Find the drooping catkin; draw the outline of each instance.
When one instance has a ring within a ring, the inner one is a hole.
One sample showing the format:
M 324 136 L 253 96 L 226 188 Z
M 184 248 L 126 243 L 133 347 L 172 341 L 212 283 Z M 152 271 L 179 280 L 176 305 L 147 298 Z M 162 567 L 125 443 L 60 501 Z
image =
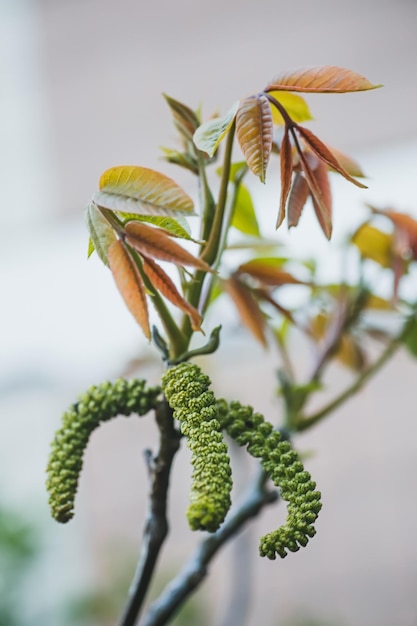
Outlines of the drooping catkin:
M 79 396 L 77 403 L 73 404 L 62 416 L 62 426 L 56 433 L 51 446 L 51 451 L 47 468 L 47 479 L 46 484 L 49 495 L 49 500 L 52 516 L 58 521 L 64 523 L 70 520 L 74 513 L 74 502 L 77 490 L 79 477 L 83 463 L 83 455 L 91 434 L 101 423 L 119 415 L 128 416 L 132 414 L 143 415 L 156 406 L 157 398 L 160 394 L 160 387 L 147 387 L 146 381 L 138 379 L 129 380 L 119 379 L 115 383 L 105 382 L 99 385 L 90 387 L 87 391 Z
M 287 555 L 287 550 L 294 552 L 307 545 L 308 541 L 316 532 L 313 525 L 321 508 L 321 494 L 316 489 L 316 484 L 304 467 L 297 454 L 288 441 L 283 441 L 280 434 L 270 423 L 266 422 L 260 413 L 255 413 L 251 407 L 242 405 L 238 402 L 227 403 L 223 400 L 218 400 L 217 404 L 221 426 L 241 446 L 246 446 L 249 453 L 260 460 L 263 468 L 275 485 L 280 488 L 282 498 L 288 502 L 288 516 L 284 525 L 261 538 L 259 550 L 261 555 L 275 560 L 277 554 L 283 558 Z
M 192 453 L 192 461 L 193 469 L 190 502 L 187 512 L 187 517 L 190 527 L 194 530 L 216 531 L 224 519 L 230 507 L 230 495 L 232 484 L 230 464 L 228 452 L 217 417 L 218 413 L 215 398 L 209 387 L 211 383 L 209 377 L 202 373 L 198 366 L 188 363 L 183 363 L 167 370 L 162 377 L 162 387 L 168 402 L 174 412 L 174 417 L 180 421 L 181 431 L 187 438 L 187 443 Z

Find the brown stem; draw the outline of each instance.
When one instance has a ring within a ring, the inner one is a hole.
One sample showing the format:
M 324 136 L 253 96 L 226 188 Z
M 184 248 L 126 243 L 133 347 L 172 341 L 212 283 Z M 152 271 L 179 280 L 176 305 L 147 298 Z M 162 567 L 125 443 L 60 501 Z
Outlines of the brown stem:
M 223 545 L 236 534 L 241 531 L 246 523 L 252 518 L 257 516 L 264 506 L 276 501 L 279 496 L 276 490 L 268 490 L 265 485 L 267 478 L 263 471 L 257 478 L 255 484 L 250 487 L 242 503 L 228 517 L 218 532 L 209 536 L 201 542 L 194 554 L 177 576 L 166 588 L 159 598 L 151 606 L 143 622 L 143 626 L 165 626 L 184 602 L 200 585 L 208 574 L 208 565 Z
M 135 575 L 129 591 L 128 599 L 122 616 L 119 623 L 120 626 L 135 626 L 152 578 L 159 554 L 169 530 L 167 516 L 167 498 L 171 468 L 174 457 L 179 448 L 180 434 L 175 428 L 171 409 L 166 401 L 162 401 L 158 406 L 155 412 L 156 421 L 158 426 L 160 435 L 159 450 L 153 458 L 148 454 L 148 463 L 151 480 L 151 488 L 148 511 L 146 520 L 140 557 Z

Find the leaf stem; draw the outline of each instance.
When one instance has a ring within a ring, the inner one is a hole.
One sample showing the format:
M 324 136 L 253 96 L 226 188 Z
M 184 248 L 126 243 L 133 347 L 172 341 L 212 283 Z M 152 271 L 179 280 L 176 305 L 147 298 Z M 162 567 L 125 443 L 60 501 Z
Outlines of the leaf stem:
M 208 222 L 203 224 L 202 233 L 209 233 L 209 237 L 201 255 L 202 259 L 212 266 L 215 263 L 218 253 L 224 226 L 224 220 L 226 207 L 233 143 L 235 131 L 235 123 L 233 123 L 227 136 L 220 187 L 219 192 L 218 199 L 213 216 L 210 211 L 206 210 L 204 215 Z M 189 287 L 188 296 L 188 301 L 191 305 L 200 310 L 200 299 L 204 280 L 207 273 L 201 270 L 197 270 Z M 192 335 L 192 330 L 189 318 L 184 316 L 181 330 L 187 338 L 187 348 Z
M 353 384 L 348 387 L 338 396 L 314 414 L 306 417 L 299 416 L 295 421 L 293 431 L 300 432 L 306 430 L 319 422 L 325 417 L 334 411 L 352 396 L 362 389 L 363 386 L 377 373 L 402 345 L 404 340 L 411 329 L 412 325 L 412 317 L 404 325 L 403 329 L 397 336 L 393 338 L 380 355 L 369 367 L 360 374 Z
M 233 143 L 235 131 L 235 122 L 233 122 L 227 136 L 219 194 L 212 224 L 211 225 L 209 240 L 202 254 L 202 258 L 210 265 L 214 263 L 218 253 L 224 222 L 224 217 L 227 199 L 227 195 L 229 180 Z

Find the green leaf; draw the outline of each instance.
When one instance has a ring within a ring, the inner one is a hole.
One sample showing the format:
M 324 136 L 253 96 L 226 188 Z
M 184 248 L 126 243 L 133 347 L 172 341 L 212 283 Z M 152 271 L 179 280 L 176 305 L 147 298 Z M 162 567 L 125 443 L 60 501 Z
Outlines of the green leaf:
M 225 116 L 221 118 L 219 117 L 214 118 L 202 124 L 196 131 L 193 138 L 195 144 L 198 149 L 209 154 L 210 157 L 213 157 L 220 143 L 230 129 L 234 121 L 240 102 L 237 100 Z
M 230 168 L 229 177 L 229 182 L 235 183 L 237 178 L 241 181 L 243 171 L 249 170 L 246 161 L 240 161 L 231 164 Z M 219 166 L 216 170 L 217 175 L 221 177 L 223 168 Z
M 117 239 L 113 229 L 93 201 L 87 207 L 86 214 L 87 224 L 90 235 L 92 250 L 89 242 L 88 256 L 90 256 L 93 250 L 95 249 L 100 259 L 105 265 L 109 266 L 108 255 L 108 251 L 110 247 Z
M 150 215 L 194 215 L 194 204 L 190 196 L 172 179 L 157 171 L 147 168 L 136 166 L 117 166 L 105 171 L 100 179 L 99 186 L 100 191 L 94 195 L 93 200 L 96 204 L 105 208 L 116 211 Z
M 410 328 L 404 340 L 404 344 L 410 353 L 413 357 L 417 358 L 417 318 L 413 317 L 412 321 L 410 323 Z
M 93 253 L 95 249 L 93 241 L 90 235 L 88 242 L 88 245 L 87 258 L 91 258 L 90 257 Z
M 173 114 L 174 122 L 179 133 L 187 140 L 192 140 L 193 135 L 200 123 L 198 118 L 195 112 L 191 110 L 188 106 L 171 97 L 164 93 L 163 95 Z
M 248 189 L 242 184 L 239 185 L 231 225 L 241 232 L 248 235 L 259 237 L 261 236 L 251 195 Z
M 313 119 L 307 103 L 301 96 L 285 91 L 270 91 L 270 95 L 274 97 L 285 109 L 294 122 L 301 122 L 308 121 Z M 279 125 L 284 125 L 284 120 L 280 112 L 275 106 L 271 104 L 272 115 L 274 124 Z

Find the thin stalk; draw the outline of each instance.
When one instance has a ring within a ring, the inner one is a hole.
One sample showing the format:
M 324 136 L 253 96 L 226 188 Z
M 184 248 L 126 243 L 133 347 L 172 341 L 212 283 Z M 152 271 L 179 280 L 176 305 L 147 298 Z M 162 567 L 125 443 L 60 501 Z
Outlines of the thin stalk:
M 224 219 L 227 201 L 227 194 L 229 179 L 233 144 L 235 129 L 235 124 L 233 124 L 227 136 L 221 180 L 217 204 L 216 205 L 214 215 L 211 222 L 203 225 L 202 232 L 209 232 L 209 237 L 201 255 L 202 259 L 212 266 L 215 262 L 218 254 L 224 223 Z M 197 270 L 189 287 L 188 296 L 188 302 L 200 311 L 200 299 L 204 280 L 207 273 L 201 270 Z M 190 321 L 188 317 L 184 316 L 181 330 L 187 338 L 187 348 L 192 335 L 192 330 Z M 209 213 L 205 216 L 209 218 Z
M 356 393 L 361 390 L 364 385 L 385 365 L 402 345 L 405 338 L 411 329 L 411 321 L 408 321 L 399 335 L 393 338 L 381 354 L 355 381 L 333 400 L 317 412 L 307 417 L 301 417 L 297 419 L 293 429 L 297 432 L 306 430 L 319 422 L 324 418 L 335 410 Z
M 224 222 L 224 216 L 226 207 L 232 152 L 235 130 L 235 123 L 233 123 L 227 136 L 219 194 L 212 225 L 211 226 L 209 240 L 203 251 L 202 257 L 210 266 L 214 263 L 218 253 Z

